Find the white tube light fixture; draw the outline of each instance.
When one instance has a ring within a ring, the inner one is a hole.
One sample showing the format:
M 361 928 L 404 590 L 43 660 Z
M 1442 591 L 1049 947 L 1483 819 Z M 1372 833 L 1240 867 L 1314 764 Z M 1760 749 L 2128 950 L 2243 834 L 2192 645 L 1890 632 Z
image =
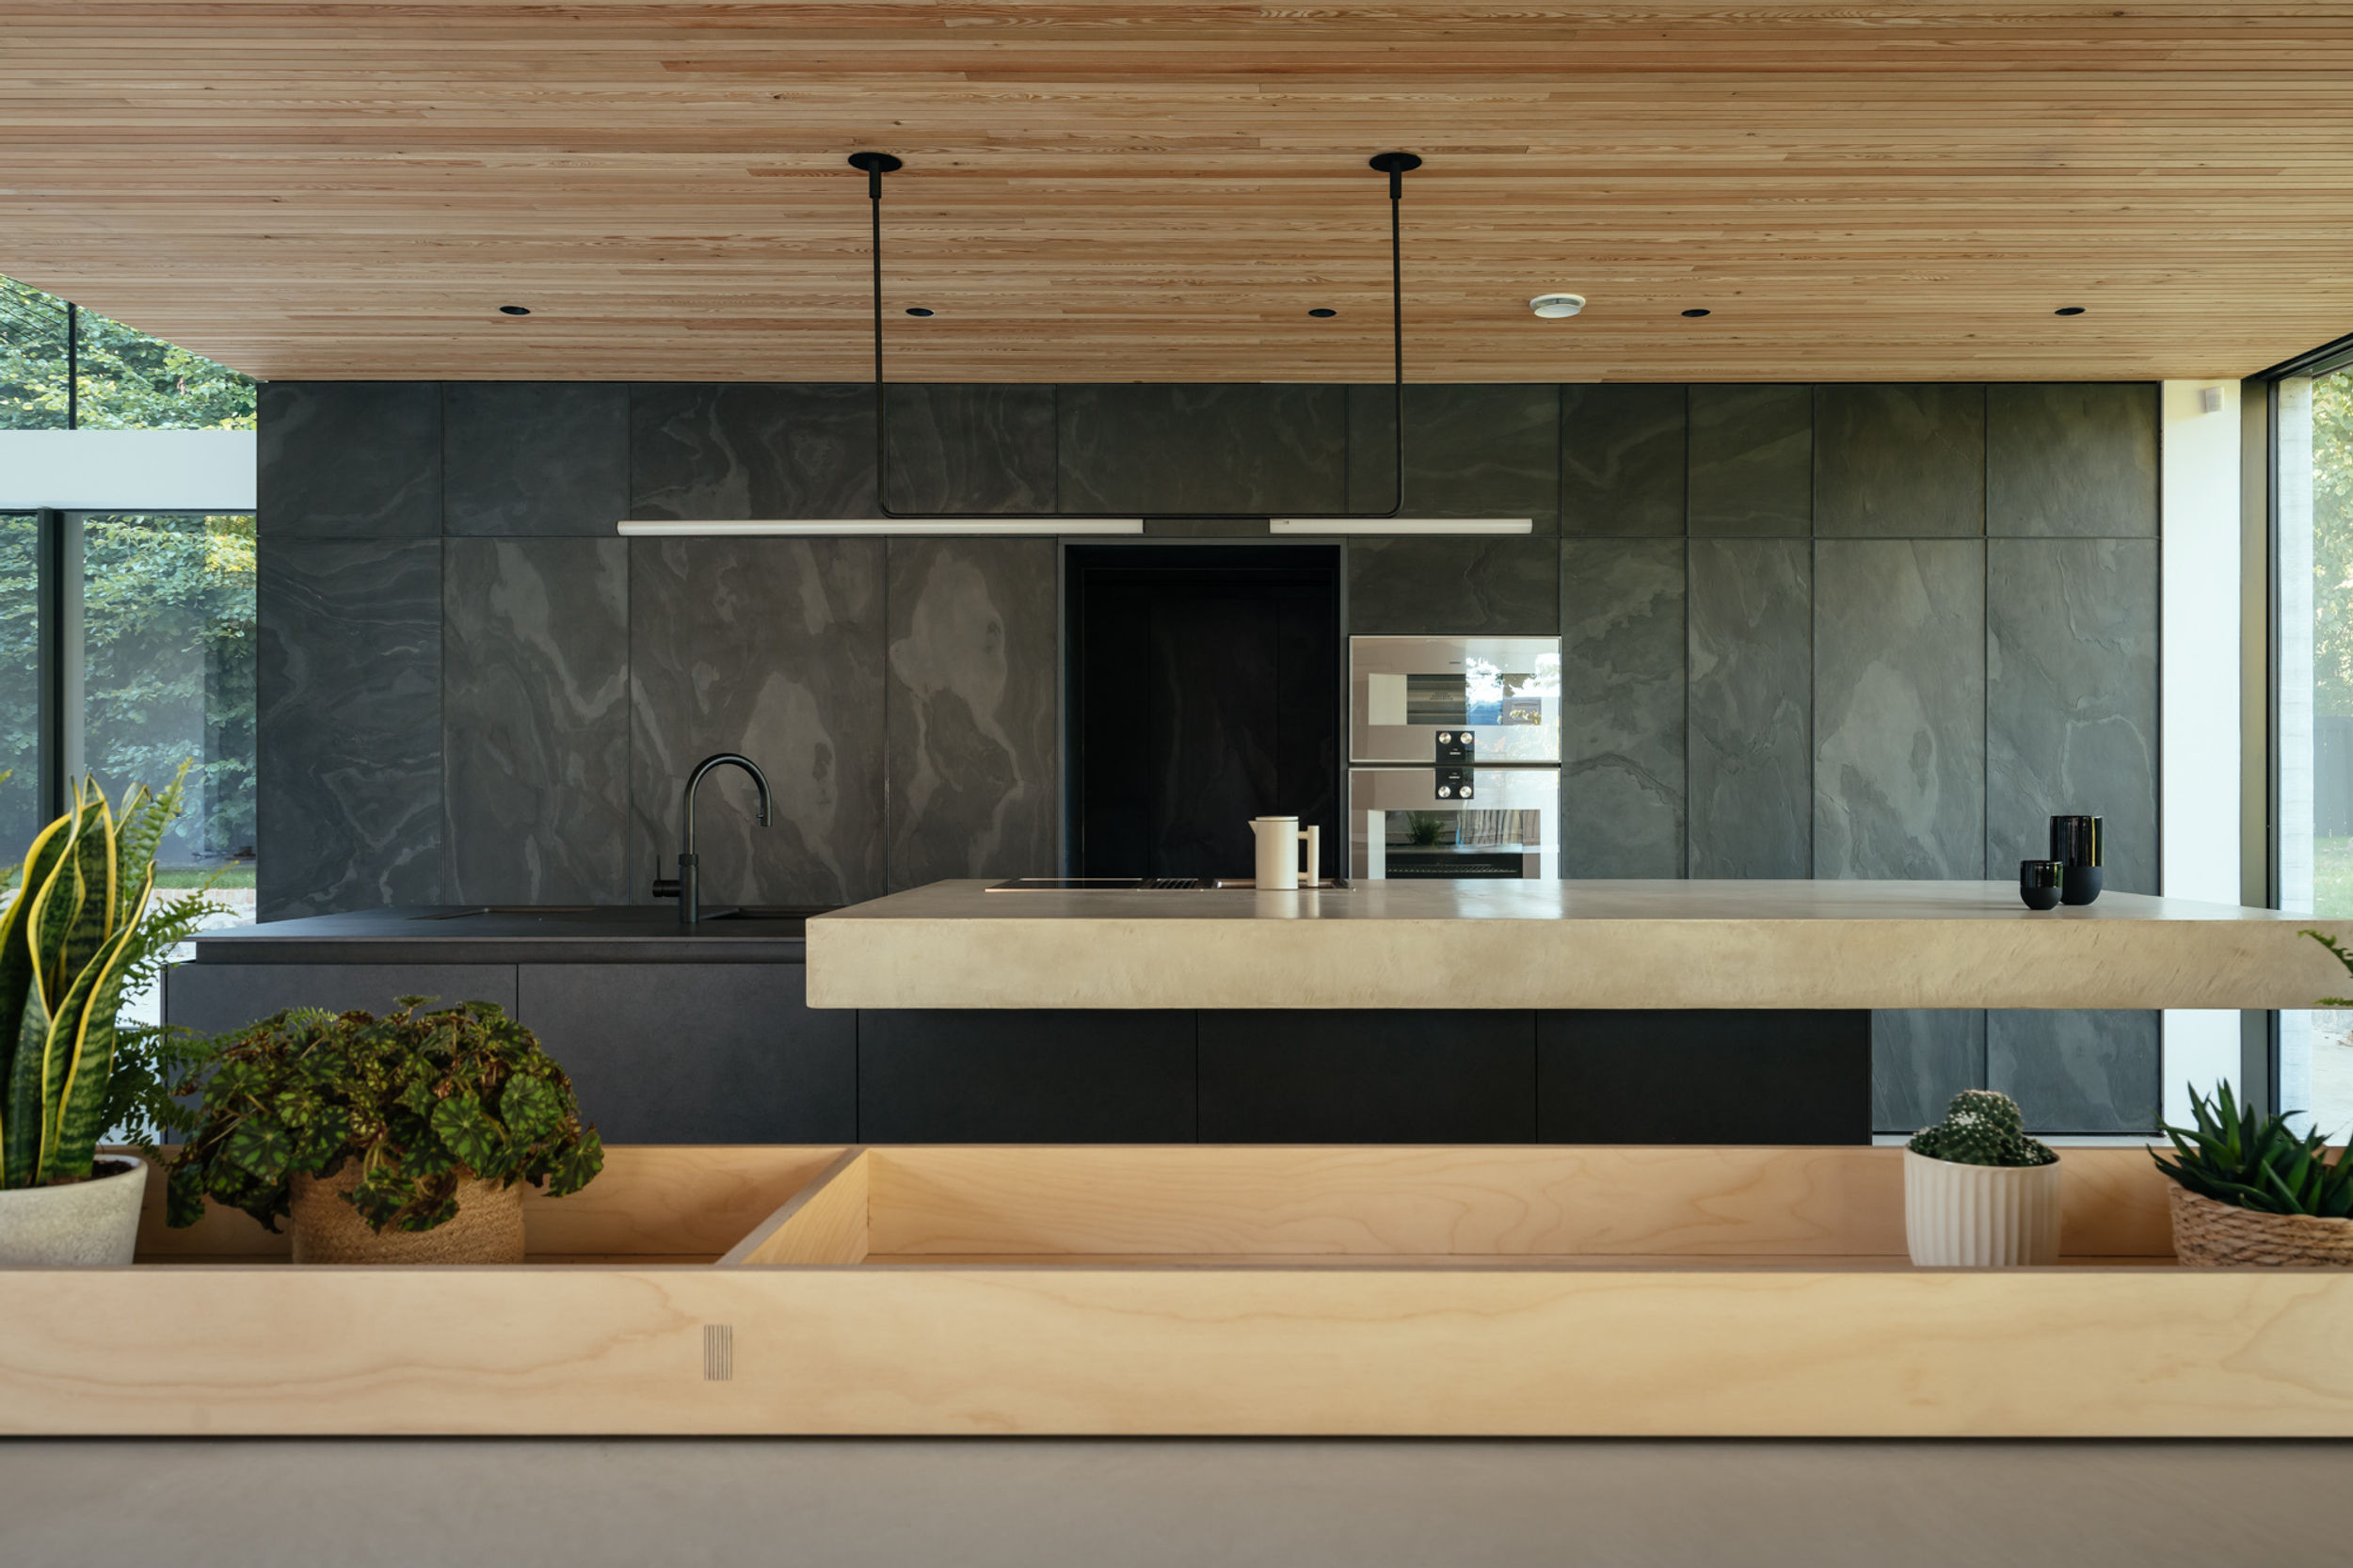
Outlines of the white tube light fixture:
M 1000 520 L 897 518 L 888 519 L 680 520 L 621 520 L 616 526 L 621 536 L 1044 536 L 1141 535 L 1144 527 L 1142 519 L 1059 518 L 1048 515 Z
M 1311 535 L 1531 535 L 1532 519 L 1430 518 L 1354 519 L 1340 517 L 1270 519 L 1270 534 Z

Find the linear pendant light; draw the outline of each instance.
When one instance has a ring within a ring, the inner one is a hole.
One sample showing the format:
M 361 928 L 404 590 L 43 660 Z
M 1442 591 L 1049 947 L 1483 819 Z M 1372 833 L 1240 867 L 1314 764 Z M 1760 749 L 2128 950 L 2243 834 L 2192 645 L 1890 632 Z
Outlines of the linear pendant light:
M 1141 535 L 1144 531 L 1144 520 L 1016 515 L 1007 516 L 893 517 L 828 520 L 623 520 L 616 527 L 621 536 L 1086 536 Z
M 1400 209 L 1404 173 L 1421 167 L 1422 159 L 1415 153 L 1395 151 L 1378 153 L 1369 160 L 1369 168 L 1386 176 L 1391 255 L 1395 500 L 1384 510 L 1304 514 L 1291 521 L 1396 519 L 1403 498 L 1404 404 L 1404 365 L 1401 302 L 1401 252 Z M 904 168 L 903 160 L 888 152 L 863 151 L 850 155 L 848 165 L 867 174 L 870 206 L 874 413 L 878 508 L 886 519 L 899 519 L 888 501 L 888 429 L 884 366 L 882 240 L 881 217 L 883 176 Z M 1075 512 L 1020 514 L 934 513 L 935 520 L 1003 519 L 1016 515 L 1041 520 L 1100 520 L 1100 514 Z M 1267 512 L 1213 512 L 1172 507 L 1169 514 L 1197 520 L 1256 520 Z
M 1337 517 L 1309 516 L 1269 520 L 1269 532 L 1277 535 L 1349 535 L 1372 536 L 1437 535 L 1531 535 L 1533 519 L 1443 518 L 1388 518 L 1353 520 Z

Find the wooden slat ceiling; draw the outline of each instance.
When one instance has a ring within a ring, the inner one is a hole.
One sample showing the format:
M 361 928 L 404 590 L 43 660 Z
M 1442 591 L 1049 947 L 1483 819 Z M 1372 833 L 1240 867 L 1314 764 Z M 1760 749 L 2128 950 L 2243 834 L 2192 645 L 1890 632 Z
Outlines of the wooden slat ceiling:
M 2353 5 L 2165 0 L 1767 6 L 1498 4 L 1263 5 L 815 0 L 801 4 L 11 0 L 0 7 L 0 270 L 265 377 L 864 379 L 868 375 L 866 200 L 846 153 L 879 147 L 907 159 L 885 202 L 891 376 L 904 380 L 1381 379 L 1387 374 L 1385 187 L 1363 160 L 1388 147 L 1423 154 L 1404 201 L 1409 376 L 1417 380 L 2104 378 L 2240 376 L 2353 329 Z M 1592 296 L 1581 318 L 1536 322 L 1526 300 L 1554 287 Z

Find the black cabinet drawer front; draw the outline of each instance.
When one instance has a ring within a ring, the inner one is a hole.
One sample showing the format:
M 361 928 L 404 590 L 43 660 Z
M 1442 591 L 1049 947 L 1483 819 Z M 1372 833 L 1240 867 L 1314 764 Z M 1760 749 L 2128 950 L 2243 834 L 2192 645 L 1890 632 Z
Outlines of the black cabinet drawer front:
M 864 1010 L 859 1015 L 859 1139 L 871 1143 L 1187 1143 L 1194 1138 L 1194 1015 L 1189 1011 L 1118 1011 Z
M 1545 1143 L 1595 1144 L 1853 1144 L 1870 1142 L 1871 1014 L 1867 1011 L 1753 1010 L 1687 1011 L 1546 1011 L 1538 1016 L 1540 1137 Z
M 1200 1140 L 1206 1143 L 1525 1143 L 1536 1138 L 1534 1016 L 1525 1010 L 1205 1011 L 1200 1014 Z
M 481 1000 L 513 1012 L 517 1001 L 516 968 L 512 965 L 328 964 L 235 964 L 208 962 L 176 965 L 166 972 L 166 1020 L 206 1034 L 226 1032 L 291 1007 L 314 1007 L 335 1012 L 360 1010 L 380 1014 L 392 1010 L 401 995 L 420 995 L 432 999 L 432 1006 Z

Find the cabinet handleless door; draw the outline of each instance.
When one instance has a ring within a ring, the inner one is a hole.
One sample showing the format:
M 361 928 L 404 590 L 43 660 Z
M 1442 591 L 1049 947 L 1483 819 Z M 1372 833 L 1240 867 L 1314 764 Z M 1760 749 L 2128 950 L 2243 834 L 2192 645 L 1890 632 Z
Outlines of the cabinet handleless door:
M 517 1015 L 570 1075 L 584 1118 L 596 1123 L 606 1142 L 616 1144 L 813 1144 L 852 1142 L 856 1136 L 856 1014 L 809 1010 L 805 1003 L 805 968 L 796 964 L 528 964 L 518 967 Z
M 1199 1139 L 1205 1143 L 1518 1143 L 1535 1139 L 1535 1017 L 1527 1010 L 1203 1011 L 1199 1016 Z
M 858 1014 L 859 1141 L 871 1143 L 1184 1143 L 1194 1139 L 1194 1015 L 1189 1011 L 866 1010 Z
M 165 975 L 165 1016 L 168 1022 L 205 1034 L 227 1032 L 287 1008 L 317 1008 L 334 1012 L 362 1010 L 380 1015 L 392 1010 L 399 996 L 423 996 L 433 1000 L 427 1005 L 450 1005 L 468 1000 L 488 1001 L 512 1012 L 517 1002 L 516 968 L 512 964 L 344 964 L 200 962 L 173 965 Z

